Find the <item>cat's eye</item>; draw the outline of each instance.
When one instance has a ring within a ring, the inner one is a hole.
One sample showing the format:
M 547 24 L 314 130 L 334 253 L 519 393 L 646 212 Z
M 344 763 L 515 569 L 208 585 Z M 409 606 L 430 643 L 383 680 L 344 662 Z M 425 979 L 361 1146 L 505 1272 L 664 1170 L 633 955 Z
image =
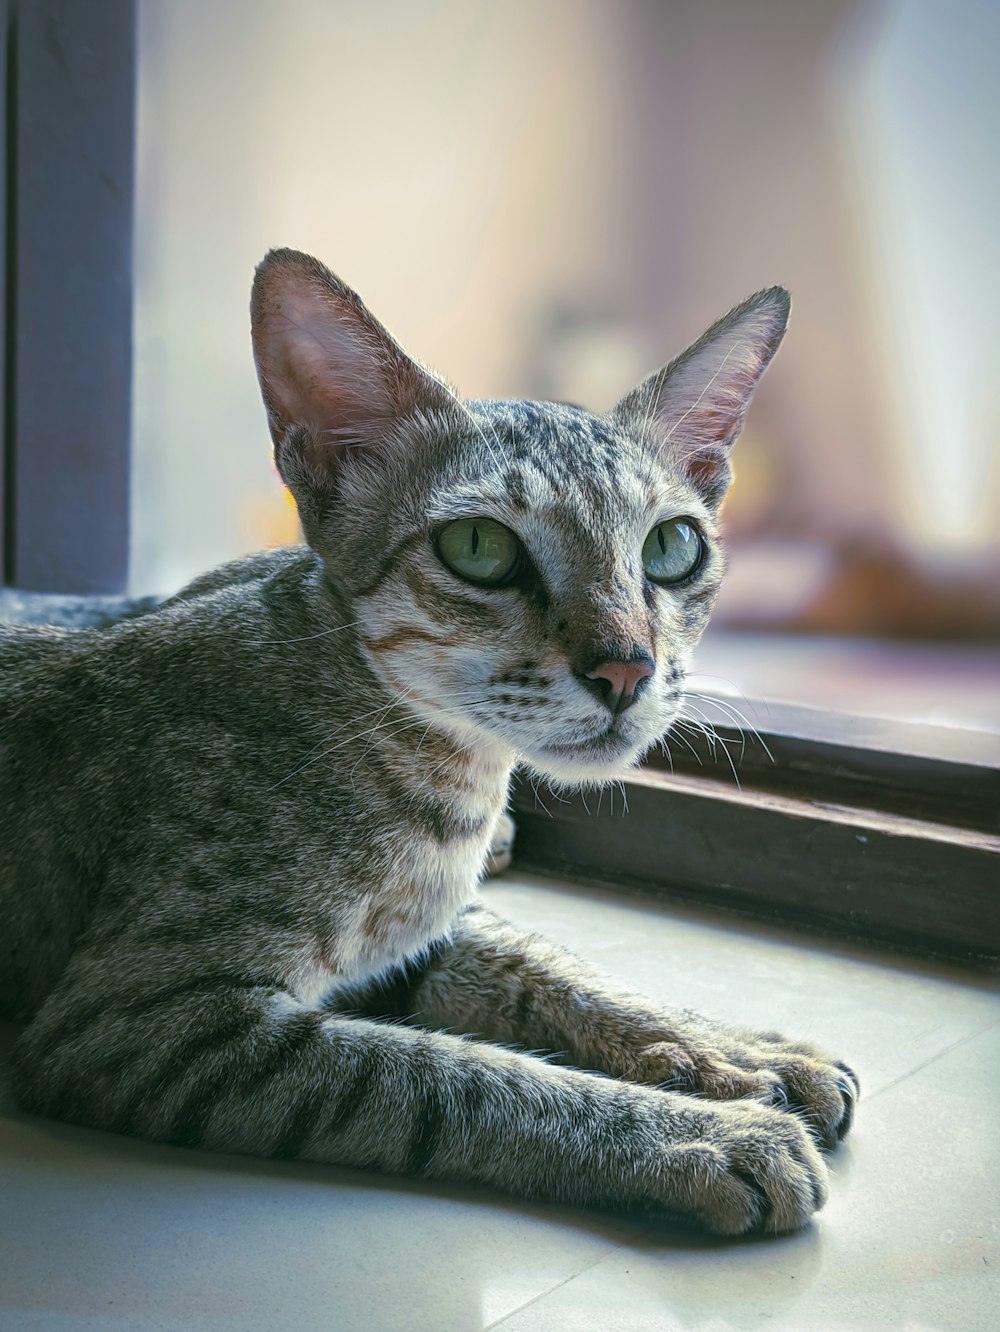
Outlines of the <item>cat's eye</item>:
M 646 574 L 652 581 L 661 584 L 673 584 L 681 582 L 693 574 L 703 559 L 704 547 L 702 538 L 692 523 L 683 519 L 674 519 L 657 524 L 647 535 L 642 551 L 643 566 Z
M 512 531 L 496 521 L 486 518 L 464 518 L 450 522 L 437 533 L 436 544 L 438 553 L 445 565 L 461 577 L 473 583 L 496 586 L 508 581 L 517 570 L 521 562 L 522 548 L 518 539 Z

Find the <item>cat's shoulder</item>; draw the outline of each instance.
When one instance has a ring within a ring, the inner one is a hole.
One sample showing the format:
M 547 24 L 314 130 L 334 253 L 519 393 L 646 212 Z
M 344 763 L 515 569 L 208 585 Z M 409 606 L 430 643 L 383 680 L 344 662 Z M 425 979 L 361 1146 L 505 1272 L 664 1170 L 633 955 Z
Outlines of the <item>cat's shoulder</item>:
M 104 664 L 126 656 L 156 653 L 171 645 L 229 639 L 242 643 L 311 632 L 315 613 L 315 589 L 323 582 L 320 559 L 308 547 L 296 546 L 256 553 L 227 563 L 197 577 L 179 592 L 164 600 L 149 598 L 140 603 L 123 598 L 103 598 L 100 613 L 68 604 L 88 602 L 87 598 L 42 599 L 41 614 L 33 600 L 28 609 L 38 614 L 34 623 L 26 613 L 19 624 L 12 615 L 9 622 L 0 625 L 0 674 L 10 678 L 10 670 L 39 667 L 48 673 L 88 666 L 103 669 Z
M 298 545 L 256 552 L 225 563 L 199 575 L 163 603 L 161 609 L 220 593 L 245 588 L 262 589 L 264 585 L 278 581 L 287 584 L 298 579 L 309 579 L 315 575 L 320 561 L 313 550 L 306 546 Z
M 225 639 L 233 636 L 246 642 L 255 635 L 267 637 L 310 632 L 316 612 L 316 591 L 324 581 L 322 562 L 308 546 L 292 546 L 248 555 L 203 573 L 161 604 L 155 613 L 119 629 L 149 640 L 192 636 Z

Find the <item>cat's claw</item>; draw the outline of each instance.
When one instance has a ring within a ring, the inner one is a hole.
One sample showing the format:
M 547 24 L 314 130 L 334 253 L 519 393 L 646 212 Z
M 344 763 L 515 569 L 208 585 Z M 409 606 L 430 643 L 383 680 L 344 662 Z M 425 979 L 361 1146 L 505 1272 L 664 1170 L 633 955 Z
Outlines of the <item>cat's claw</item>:
M 670 1090 L 691 1092 L 719 1101 L 753 1100 L 799 1118 L 823 1147 L 833 1148 L 850 1130 L 859 1093 L 859 1080 L 850 1068 L 813 1047 L 776 1038 L 717 1031 L 711 1037 L 653 1042 L 640 1051 L 634 1068 L 625 1076 Z
M 838 1141 L 844 1138 L 852 1125 L 855 1105 L 858 1097 L 857 1080 L 849 1081 L 842 1077 L 837 1084 L 845 1103 L 845 1109 L 841 1120 L 837 1126 L 836 1135 Z

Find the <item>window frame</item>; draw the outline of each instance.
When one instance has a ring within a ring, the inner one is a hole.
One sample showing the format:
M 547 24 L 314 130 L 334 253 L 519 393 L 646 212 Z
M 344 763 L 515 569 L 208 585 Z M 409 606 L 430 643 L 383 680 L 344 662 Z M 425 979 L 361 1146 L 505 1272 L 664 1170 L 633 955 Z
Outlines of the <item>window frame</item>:
M 658 753 L 604 794 L 551 795 L 525 777 L 516 780 L 512 803 L 518 831 L 514 863 L 522 869 L 594 881 L 667 899 L 733 910 L 752 917 L 959 961 L 976 969 L 994 969 L 1000 956 L 1000 737 L 986 733 L 884 721 L 767 701 L 767 723 L 749 736 L 732 725 L 715 724 L 715 740 L 685 734 L 685 742 L 669 744 L 670 758 Z
M 2 307 L 3 311 L 3 457 L 0 469 L 0 548 L 3 584 L 27 591 L 112 594 L 126 587 L 129 547 L 133 269 L 132 247 L 135 187 L 136 0 L 0 0 L 6 44 L 3 66 L 4 172 Z
M 521 868 L 587 879 L 954 958 L 975 966 L 994 966 L 1000 949 L 1000 923 L 993 901 L 1000 882 L 1000 737 L 902 725 L 767 702 L 767 724 L 746 740 L 732 727 L 718 723 L 714 744 L 691 737 L 672 747 L 671 762 L 656 757 L 603 796 L 549 797 L 520 777 L 512 795 L 519 828 L 514 861 Z M 24 590 L 101 593 L 122 591 L 128 572 L 137 13 L 135 0 L 0 0 L 7 48 L 0 75 L 5 154 L 0 225 L 6 261 L 0 272 L 4 372 L 0 386 L 4 439 L 0 484 L 1 582 Z

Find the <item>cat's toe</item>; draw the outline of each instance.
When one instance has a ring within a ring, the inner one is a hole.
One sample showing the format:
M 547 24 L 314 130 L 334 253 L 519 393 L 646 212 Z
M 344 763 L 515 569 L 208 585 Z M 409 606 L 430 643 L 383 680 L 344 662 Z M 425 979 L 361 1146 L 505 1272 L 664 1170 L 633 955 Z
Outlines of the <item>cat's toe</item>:
M 778 1039 L 776 1033 L 763 1034 L 751 1033 L 735 1036 L 727 1050 L 730 1059 L 749 1075 L 761 1076 L 765 1072 L 778 1081 L 781 1090 L 757 1098 L 798 1118 L 810 1131 L 821 1146 L 830 1149 L 846 1136 L 852 1125 L 861 1082 L 853 1068 L 811 1044 Z
M 671 1166 L 680 1178 L 689 1208 L 706 1228 L 714 1233 L 731 1235 L 755 1231 L 778 1233 L 799 1229 L 823 1206 L 827 1196 L 827 1170 L 810 1136 L 796 1119 L 748 1101 L 713 1107 L 712 1121 L 706 1124 L 705 1140 L 687 1145 L 672 1153 Z
M 789 1058 L 780 1070 L 781 1080 L 787 1095 L 787 1110 L 797 1115 L 824 1148 L 831 1149 L 846 1136 L 852 1125 L 858 1093 L 856 1081 L 849 1077 L 836 1066 L 806 1057 Z

